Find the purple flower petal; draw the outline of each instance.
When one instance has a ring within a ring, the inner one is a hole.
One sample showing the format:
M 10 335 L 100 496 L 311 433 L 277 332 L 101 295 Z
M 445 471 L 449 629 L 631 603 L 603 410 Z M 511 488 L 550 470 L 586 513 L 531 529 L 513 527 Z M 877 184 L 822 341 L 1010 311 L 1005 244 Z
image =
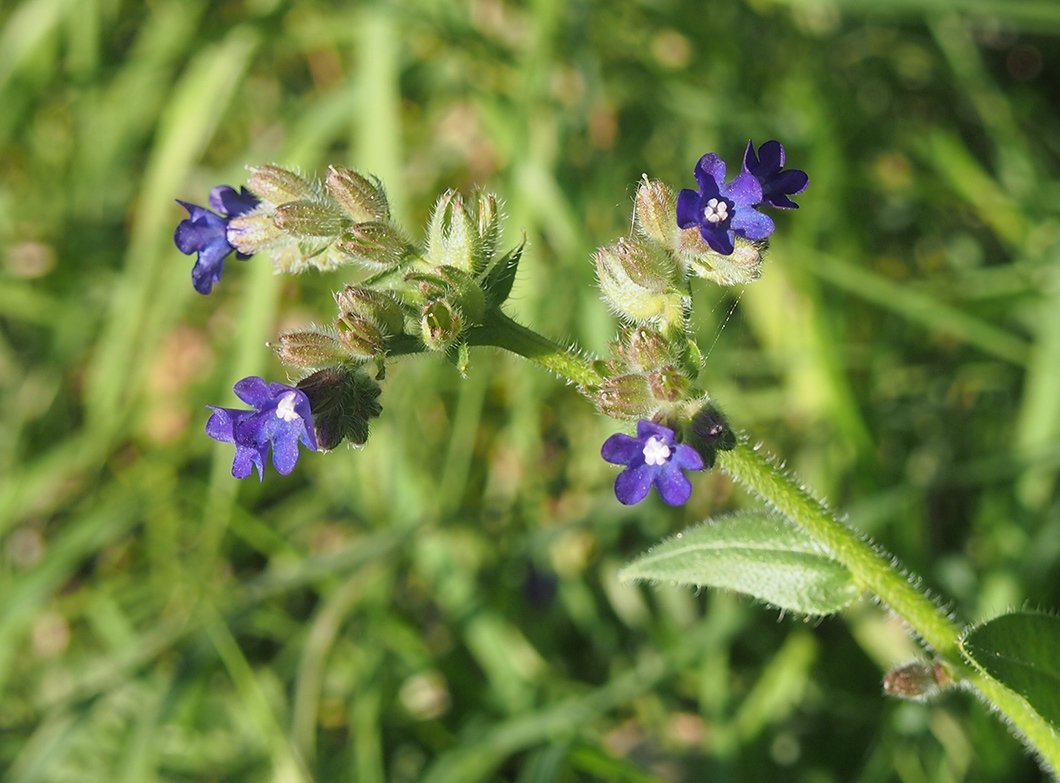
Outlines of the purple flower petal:
M 732 222 L 732 228 L 736 233 L 753 240 L 765 239 L 772 234 L 775 228 L 775 223 L 769 216 L 752 209 L 746 209 L 738 212 Z
M 240 192 L 229 186 L 222 185 L 214 188 L 210 191 L 209 202 L 212 209 L 228 218 L 236 217 L 250 211 L 258 205 L 259 200 L 243 187 Z
M 691 493 L 691 483 L 674 462 L 669 462 L 661 468 L 654 482 L 662 498 L 668 505 L 675 506 L 683 505 L 689 500 Z
M 616 497 L 621 504 L 628 505 L 636 504 L 646 497 L 658 472 L 658 467 L 642 464 L 636 467 L 630 466 L 616 477 L 614 489 Z
M 684 189 L 679 192 L 676 204 L 677 225 L 681 228 L 688 228 L 698 225 L 702 220 L 702 201 L 699 193 L 689 189 Z
M 608 438 L 601 447 L 601 456 L 609 463 L 627 465 L 634 461 L 643 448 L 643 444 L 636 439 L 623 433 L 616 433 Z
M 702 470 L 704 466 L 703 458 L 697 450 L 686 444 L 679 444 L 674 447 L 673 463 L 682 469 L 689 470 Z
M 730 255 L 734 249 L 733 231 L 719 229 L 708 224 L 700 225 L 700 233 L 706 243 L 716 252 L 722 255 Z
M 274 395 L 269 385 L 262 378 L 255 376 L 250 376 L 239 381 L 234 385 L 233 390 L 238 398 L 249 405 L 253 406 L 260 411 L 262 407 L 272 401 Z
M 749 173 L 742 173 L 727 186 L 722 189 L 723 195 L 734 202 L 738 212 L 744 211 L 756 204 L 760 203 L 762 199 L 762 187 L 757 179 Z
M 669 446 L 673 444 L 674 436 L 673 430 L 651 421 L 642 419 L 638 422 L 637 429 L 637 440 L 641 441 L 641 445 L 649 439 L 653 437 Z
M 701 157 L 696 166 L 694 172 L 704 202 L 719 195 L 719 189 L 725 178 L 726 170 L 726 163 L 716 153 L 709 153 Z

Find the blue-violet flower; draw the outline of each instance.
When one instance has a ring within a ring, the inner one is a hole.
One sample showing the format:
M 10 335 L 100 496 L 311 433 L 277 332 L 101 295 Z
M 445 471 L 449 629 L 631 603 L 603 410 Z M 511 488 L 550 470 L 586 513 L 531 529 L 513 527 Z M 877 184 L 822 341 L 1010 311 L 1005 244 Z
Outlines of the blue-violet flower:
M 653 484 L 665 502 L 674 507 L 688 502 L 691 492 L 691 483 L 682 471 L 687 470 L 701 470 L 705 467 L 701 455 L 693 448 L 685 444 L 674 444 L 674 430 L 647 420 L 639 420 L 636 437 L 620 433 L 613 435 L 606 440 L 601 449 L 601 455 L 608 462 L 627 466 L 616 478 L 614 490 L 617 498 L 624 505 L 634 504 L 644 500 Z
M 785 161 L 785 152 L 782 144 L 775 140 L 768 141 L 760 146 L 756 155 L 754 149 L 753 142 L 749 139 L 745 152 L 743 163 L 743 172 L 754 175 L 762 187 L 762 201 L 776 208 L 789 209 L 797 209 L 798 205 L 788 196 L 799 194 L 807 187 L 809 179 L 807 173 L 801 170 L 793 169 L 782 171 Z
M 298 441 L 315 452 L 317 445 L 309 399 L 300 389 L 278 383 L 266 383 L 262 378 L 251 376 L 238 381 L 232 389 L 242 401 L 252 406 L 253 411 L 209 406 L 214 412 L 206 424 L 206 434 L 220 442 L 234 443 L 236 448 L 232 471 L 233 476 L 241 479 L 250 475 L 252 466 L 257 469 L 260 481 L 263 477 L 264 465 L 271 446 L 273 465 L 280 474 L 287 475 L 294 469 L 299 456 Z
M 234 249 L 228 240 L 227 232 L 229 220 L 253 210 L 260 201 L 244 187 L 239 192 L 228 186 L 217 186 L 210 191 L 209 202 L 214 212 L 197 205 L 177 200 L 189 213 L 189 217 L 178 224 L 174 234 L 175 245 L 183 254 L 199 253 L 192 271 L 193 287 L 201 294 L 209 294 L 213 285 L 219 282 L 222 275 L 224 258 Z M 250 256 L 237 251 L 237 258 L 244 260 Z
M 725 185 L 726 164 L 714 152 L 703 156 L 696 165 L 694 172 L 699 188 L 698 192 L 688 189 L 680 190 L 676 205 L 677 225 L 683 229 L 698 227 L 704 240 L 713 250 L 722 255 L 730 255 L 734 249 L 735 235 L 754 240 L 766 239 L 776 228 L 771 218 L 757 211 L 754 206 L 762 202 L 762 188 L 757 178 L 749 172 L 743 172 L 730 183 Z

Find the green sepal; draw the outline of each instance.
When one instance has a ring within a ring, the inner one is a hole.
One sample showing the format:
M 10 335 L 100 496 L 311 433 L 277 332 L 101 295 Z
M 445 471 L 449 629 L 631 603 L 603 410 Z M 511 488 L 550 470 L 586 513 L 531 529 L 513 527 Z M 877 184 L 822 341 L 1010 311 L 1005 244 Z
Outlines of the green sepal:
M 525 235 L 520 243 L 495 262 L 488 272 L 482 284 L 485 296 L 485 302 L 487 310 L 498 308 L 507 300 L 511 293 L 521 257 L 525 246 L 526 240 Z

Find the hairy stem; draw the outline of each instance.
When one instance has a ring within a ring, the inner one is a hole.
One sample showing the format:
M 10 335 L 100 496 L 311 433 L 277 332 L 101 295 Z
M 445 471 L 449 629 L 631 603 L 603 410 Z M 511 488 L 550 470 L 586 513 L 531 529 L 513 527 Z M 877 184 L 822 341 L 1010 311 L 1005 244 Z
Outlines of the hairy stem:
M 479 346 L 495 346 L 517 354 L 580 386 L 596 386 L 604 379 L 587 359 L 528 328 L 522 326 L 498 310 L 493 310 L 484 325 L 468 332 L 468 344 Z
M 1020 696 L 991 677 L 965 664 L 959 649 L 961 628 L 918 587 L 919 578 L 904 571 L 897 560 L 874 545 L 869 539 L 840 520 L 769 458 L 742 438 L 734 450 L 718 452 L 716 466 L 815 538 L 834 558 L 850 570 L 856 582 L 893 611 L 943 661 L 954 677 L 973 689 L 995 710 L 1055 774 L 1060 768 L 1060 744 L 1053 728 Z M 494 311 L 485 324 L 469 333 L 471 345 L 492 345 L 516 353 L 579 385 L 597 386 L 603 379 L 591 361 Z

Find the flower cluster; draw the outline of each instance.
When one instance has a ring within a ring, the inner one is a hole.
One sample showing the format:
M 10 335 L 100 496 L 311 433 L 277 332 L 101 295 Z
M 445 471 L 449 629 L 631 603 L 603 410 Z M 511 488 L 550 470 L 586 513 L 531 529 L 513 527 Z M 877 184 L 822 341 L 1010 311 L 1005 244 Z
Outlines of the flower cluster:
M 192 274 L 194 289 L 206 295 L 221 278 L 226 256 L 268 255 L 278 272 L 328 271 L 356 264 L 368 274 L 334 292 L 337 315 L 330 323 L 283 333 L 272 345 L 278 358 L 297 375 L 294 386 L 246 377 L 233 390 L 251 409 L 214 408 L 205 429 L 211 438 L 234 445 L 233 476 L 263 475 L 268 458 L 280 474 L 289 474 L 297 464 L 300 443 L 313 451 L 366 443 L 370 421 L 381 413 L 379 384 L 392 357 L 421 352 L 440 353 L 466 374 L 471 345 L 513 346 L 500 337 L 515 328 L 501 309 L 510 294 L 524 243 L 500 253 L 500 202 L 493 194 L 446 192 L 438 199 L 419 247 L 393 218 L 379 179 L 342 167 L 331 167 L 323 181 L 275 165 L 252 167 L 247 188 L 214 187 L 207 208 L 181 201 L 189 216 L 177 225 L 173 240 L 181 253 L 197 255 Z M 774 223 L 762 208 L 796 209 L 791 197 L 805 190 L 809 177 L 798 169 L 785 169 L 784 147 L 770 140 L 756 150 L 749 140 L 740 174 L 727 183 L 725 162 L 715 153 L 704 154 L 693 170 L 699 189 L 675 191 L 645 176 L 636 194 L 635 232 L 597 250 L 593 258 L 603 298 L 623 323 L 606 359 L 588 363 L 581 389 L 604 415 L 636 423 L 636 435 L 614 434 L 601 447 L 604 460 L 624 467 L 614 483 L 621 504 L 639 503 L 655 487 L 667 505 L 686 504 L 693 490 L 686 473 L 712 467 L 717 451 L 734 445 L 726 422 L 697 383 L 704 356 L 692 337 L 690 277 L 694 275 L 725 285 L 743 285 L 757 278 Z M 546 363 L 547 339 L 526 356 L 554 369 L 568 363 Z
M 739 236 L 752 240 L 764 240 L 776 229 L 773 220 L 757 210 L 761 205 L 789 209 L 798 207 L 789 197 L 803 191 L 809 183 L 805 172 L 795 169 L 783 171 L 785 156 L 783 146 L 774 139 L 763 144 L 756 155 L 753 144 L 749 139 L 744 155 L 742 171 L 731 183 L 725 184 L 726 164 L 716 153 L 708 153 L 699 160 L 694 170 L 698 191 L 684 189 L 678 194 L 676 208 L 677 225 L 682 229 L 697 228 L 704 241 L 716 252 L 722 255 L 731 255 L 735 248 L 735 238 Z

